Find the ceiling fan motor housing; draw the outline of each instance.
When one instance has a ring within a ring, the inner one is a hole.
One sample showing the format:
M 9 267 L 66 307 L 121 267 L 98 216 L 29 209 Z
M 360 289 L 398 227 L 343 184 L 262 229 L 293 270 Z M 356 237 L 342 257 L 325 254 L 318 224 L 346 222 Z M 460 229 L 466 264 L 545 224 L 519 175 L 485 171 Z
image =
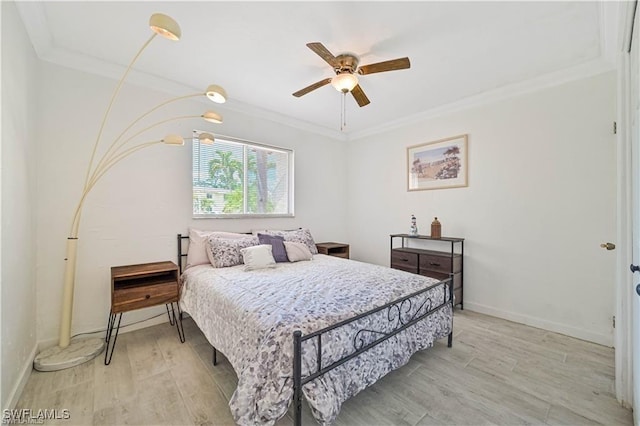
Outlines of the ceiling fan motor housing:
M 357 67 L 359 63 L 358 57 L 352 54 L 346 53 L 338 55 L 335 59 L 336 61 L 336 66 L 333 68 L 337 75 L 342 73 L 347 72 L 352 74 L 356 72 Z

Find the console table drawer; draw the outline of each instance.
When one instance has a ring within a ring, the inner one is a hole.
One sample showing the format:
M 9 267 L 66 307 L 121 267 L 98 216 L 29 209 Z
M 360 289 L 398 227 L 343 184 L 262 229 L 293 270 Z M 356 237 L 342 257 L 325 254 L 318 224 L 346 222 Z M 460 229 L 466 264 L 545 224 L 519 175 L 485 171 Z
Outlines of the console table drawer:
M 443 273 L 430 271 L 420 270 L 419 274 L 425 276 L 433 278 L 440 280 L 445 280 L 449 278 L 449 273 Z M 462 288 L 462 279 L 461 273 L 455 273 L 453 281 L 454 290 Z
M 420 271 L 429 270 L 439 272 L 448 273 L 452 271 L 452 260 L 450 256 L 426 255 L 422 254 L 424 255 L 420 255 L 420 259 L 419 263 Z
M 391 263 L 392 267 L 399 267 L 398 269 L 412 268 L 417 270 L 418 266 L 418 255 L 415 253 L 406 252 L 399 250 L 392 250 Z

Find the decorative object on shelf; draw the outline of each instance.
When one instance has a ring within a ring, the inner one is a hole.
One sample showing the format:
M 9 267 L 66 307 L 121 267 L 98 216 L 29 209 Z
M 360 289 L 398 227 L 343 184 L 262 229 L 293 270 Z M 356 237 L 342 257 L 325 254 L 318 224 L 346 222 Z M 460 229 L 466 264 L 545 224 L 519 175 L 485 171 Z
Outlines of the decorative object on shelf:
M 103 152 L 102 156 L 96 163 L 96 154 L 101 141 L 101 137 L 114 102 L 130 70 L 145 49 L 157 35 L 174 41 L 180 39 L 181 31 L 177 22 L 167 15 L 157 13 L 150 16 L 149 25 L 153 33 L 135 55 L 117 84 L 104 114 L 87 168 L 84 187 L 75 210 L 66 247 L 62 313 L 58 346 L 39 352 L 34 361 L 34 367 L 40 371 L 54 371 L 75 366 L 94 358 L 103 351 L 105 341 L 100 338 L 75 340 L 71 342 L 71 332 L 78 238 L 82 208 L 88 194 L 99 180 L 115 165 L 132 154 L 142 149 L 160 144 L 173 145 L 184 145 L 184 138 L 178 135 L 171 134 L 162 139 L 145 142 L 133 142 L 137 137 L 158 126 L 173 121 L 194 118 L 200 118 L 212 123 L 222 123 L 222 116 L 212 111 L 207 111 L 201 115 L 189 115 L 163 119 L 131 134 L 131 129 L 143 119 L 163 107 L 173 102 L 193 97 L 206 96 L 213 102 L 222 103 L 226 101 L 227 95 L 223 88 L 217 85 L 211 85 L 203 92 L 180 96 L 161 103 L 141 115 L 130 123 Z M 204 143 L 213 143 L 215 137 L 207 132 L 188 139 L 198 139 Z
M 423 144 L 407 147 L 407 173 L 408 191 L 463 187 L 467 187 L 467 159 L 468 155 L 467 144 L 467 136 L 466 134 Z
M 411 218 L 411 224 L 409 234 L 413 236 L 417 236 L 418 234 L 418 230 L 416 222 L 416 219 L 414 215 L 412 215 Z
M 437 239 L 441 238 L 441 224 L 437 217 L 435 217 L 433 222 L 431 224 L 431 237 Z

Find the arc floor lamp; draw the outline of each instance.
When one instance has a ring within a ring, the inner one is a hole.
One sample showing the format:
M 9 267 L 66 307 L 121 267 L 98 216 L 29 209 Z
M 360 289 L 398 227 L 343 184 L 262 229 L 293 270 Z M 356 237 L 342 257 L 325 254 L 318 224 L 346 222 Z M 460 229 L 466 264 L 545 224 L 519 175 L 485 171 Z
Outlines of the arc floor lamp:
M 161 144 L 177 146 L 184 145 L 185 138 L 175 134 L 170 134 L 160 140 L 144 142 L 136 142 L 136 138 L 153 128 L 172 121 L 195 118 L 201 118 L 212 123 L 222 123 L 222 117 L 214 111 L 207 111 L 200 115 L 179 116 L 161 120 L 130 135 L 136 124 L 159 109 L 173 102 L 193 97 L 204 96 L 217 103 L 225 103 L 227 95 L 221 86 L 211 85 L 203 92 L 181 96 L 160 103 L 131 122 L 108 147 L 100 159 L 96 160 L 96 154 L 101 143 L 102 134 L 114 102 L 125 80 L 133 65 L 145 49 L 157 35 L 176 42 L 181 36 L 181 31 L 177 22 L 167 15 L 156 13 L 151 16 L 149 25 L 153 33 L 136 54 L 126 69 L 115 89 L 100 126 L 87 169 L 84 187 L 74 212 L 69 235 L 66 244 L 66 251 L 62 310 L 58 345 L 40 352 L 34 360 L 34 369 L 41 371 L 53 371 L 72 367 L 93 359 L 104 350 L 104 338 L 82 339 L 71 341 L 71 332 L 78 238 L 82 209 L 87 196 L 96 184 L 113 166 L 139 150 Z M 213 143 L 215 137 L 209 133 L 200 133 L 197 137 L 201 143 Z

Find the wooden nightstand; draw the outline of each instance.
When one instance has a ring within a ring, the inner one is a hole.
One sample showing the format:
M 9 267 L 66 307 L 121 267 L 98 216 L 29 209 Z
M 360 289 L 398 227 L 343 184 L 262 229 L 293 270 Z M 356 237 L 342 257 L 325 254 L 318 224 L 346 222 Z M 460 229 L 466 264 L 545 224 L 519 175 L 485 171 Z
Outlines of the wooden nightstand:
M 171 326 L 176 325 L 181 343 L 185 341 L 182 325 L 182 317 L 179 306 L 177 306 L 178 316 L 175 311 L 174 303 L 178 304 L 179 298 L 178 267 L 175 263 L 168 261 L 152 263 L 111 267 L 111 307 L 105 340 L 108 348 L 105 353 L 105 365 L 109 365 L 115 346 L 123 312 L 165 304 Z M 112 334 L 115 327 L 115 335 Z
M 330 242 L 324 242 L 320 243 L 317 243 L 316 246 L 320 254 L 322 254 L 349 259 L 349 244 Z

